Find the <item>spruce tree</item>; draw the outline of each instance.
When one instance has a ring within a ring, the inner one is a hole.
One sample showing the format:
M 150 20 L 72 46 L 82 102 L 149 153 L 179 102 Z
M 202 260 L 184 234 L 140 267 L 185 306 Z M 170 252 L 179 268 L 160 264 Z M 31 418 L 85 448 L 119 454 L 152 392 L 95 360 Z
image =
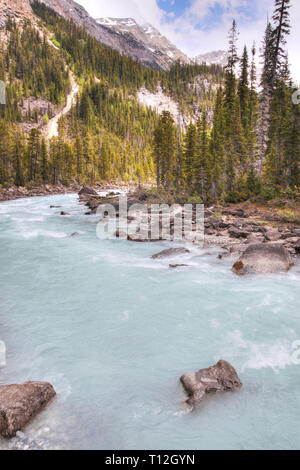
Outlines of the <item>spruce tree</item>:
M 275 0 L 274 11 L 272 18 L 273 22 L 273 26 L 268 22 L 264 38 L 263 49 L 264 67 L 262 77 L 261 113 L 260 130 L 260 166 L 261 170 L 268 143 L 270 119 L 270 108 L 279 82 L 283 76 L 287 77 L 287 56 L 285 48 L 286 44 L 286 38 L 290 33 L 290 19 L 289 14 L 290 4 L 290 0 Z
M 170 189 L 175 183 L 176 168 L 177 144 L 176 132 L 174 120 L 170 113 L 168 111 L 164 111 L 160 117 L 158 125 L 155 131 L 154 144 L 154 148 L 157 172 L 157 186 L 161 185 L 167 189 Z
M 216 199 L 222 198 L 225 190 L 225 163 L 226 159 L 225 150 L 225 129 L 224 98 L 222 89 L 220 88 L 217 94 L 214 112 L 213 125 L 211 133 L 210 145 L 211 165 L 211 188 L 212 196 Z
M 196 164 L 197 142 L 197 133 L 196 126 L 191 122 L 188 127 L 184 138 L 183 149 L 182 179 L 185 190 L 191 194 L 193 194 L 196 174 Z
M 209 198 L 209 194 L 211 182 L 211 159 L 209 151 L 209 136 L 208 131 L 207 116 L 206 112 L 202 112 L 202 119 L 199 118 L 197 125 L 197 145 L 195 161 L 195 186 L 196 192 L 201 195 L 203 201 L 206 202 Z
M 262 90 L 260 100 L 260 110 L 259 133 L 259 137 L 260 175 L 262 178 L 262 169 L 263 161 L 267 147 L 269 123 L 270 121 L 270 109 L 273 93 L 273 60 L 274 54 L 273 50 L 274 46 L 273 41 L 273 30 L 270 22 L 268 22 L 266 28 L 262 47 L 263 69 L 261 80 L 261 86 Z
M 42 138 L 41 145 L 41 175 L 42 181 L 44 184 L 48 182 L 49 181 L 48 166 L 48 155 L 47 144 L 45 138 Z
M 248 52 L 246 46 L 244 48 L 243 55 L 240 62 L 241 64 L 241 68 L 238 86 L 238 94 L 240 103 L 241 117 L 243 128 L 246 134 L 248 132 L 249 120 L 249 105 L 250 105 L 249 101 L 250 97 L 249 82 L 249 61 Z
M 291 6 L 290 0 L 275 0 L 275 7 L 274 12 L 272 18 L 274 24 L 274 28 L 272 32 L 272 56 L 273 66 L 271 70 L 271 82 L 272 86 L 275 86 L 276 82 L 280 76 L 282 70 L 285 66 L 286 62 L 286 52 L 285 48 L 286 44 L 286 38 L 290 33 L 290 21 L 289 10 Z

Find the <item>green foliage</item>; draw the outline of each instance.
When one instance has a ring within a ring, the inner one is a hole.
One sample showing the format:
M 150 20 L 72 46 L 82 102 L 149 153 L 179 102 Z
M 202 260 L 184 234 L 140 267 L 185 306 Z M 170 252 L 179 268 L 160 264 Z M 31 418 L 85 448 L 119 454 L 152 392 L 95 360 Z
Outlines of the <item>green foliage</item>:
M 255 45 L 250 59 L 246 47 L 240 59 L 237 54 L 237 27 L 234 20 L 229 36 L 229 60 L 225 71 L 219 66 L 173 64 L 167 72 L 144 67 L 137 61 L 103 45 L 85 31 L 37 1 L 32 4 L 34 12 L 41 20 L 42 34 L 26 22 L 17 26 L 10 18 L 6 27 L 7 44 L 0 44 L 0 80 L 5 80 L 7 85 L 7 105 L 0 108 L 0 184 L 69 183 L 74 179 L 83 183 L 92 183 L 96 181 L 152 182 L 156 179 L 159 192 L 169 201 L 218 201 L 238 202 L 254 197 L 266 200 L 283 197 L 298 200 L 300 181 L 300 106 L 292 103 L 291 97 L 293 89 L 290 83 L 285 51 L 285 38 L 289 32 L 289 0 L 275 0 L 273 23 L 268 25 L 264 43 L 264 70 L 262 82 L 262 101 L 268 105 L 259 111 L 259 97 L 256 90 Z M 27 97 L 41 98 L 56 105 L 63 104 L 70 87 L 68 68 L 72 70 L 81 89 L 68 115 L 60 120 L 58 136 L 47 142 L 40 131 L 51 117 L 51 105 L 41 119 L 37 110 L 29 108 L 25 115 L 21 109 Z M 154 111 L 138 104 L 135 93 L 143 86 L 155 93 L 159 84 L 167 95 L 177 101 L 181 115 L 190 116 L 191 122 L 184 135 L 167 111 L 159 117 Z M 261 122 L 268 130 L 268 138 L 260 133 Z M 29 127 L 29 134 L 25 134 L 20 125 L 25 122 Z M 234 72 L 239 61 L 240 72 L 237 77 Z M 194 122 L 195 113 L 200 117 Z
M 154 134 L 154 151 L 157 176 L 157 187 L 161 186 L 168 190 L 169 189 L 174 187 L 176 174 L 176 130 L 173 118 L 169 112 L 164 111 L 161 116 Z
M 1 164 L 2 181 L 16 181 L 26 184 L 33 182 L 69 182 L 75 178 L 81 182 L 122 180 L 126 182 L 152 182 L 155 177 L 155 166 L 152 148 L 153 135 L 159 119 L 154 111 L 139 105 L 136 99 L 136 92 L 144 85 L 151 91 L 155 91 L 160 83 L 165 93 L 177 100 L 182 111 L 188 114 L 194 112 L 196 104 L 201 100 L 208 111 L 212 109 L 215 95 L 214 85 L 222 82 L 223 72 L 221 67 L 201 65 L 185 66 L 174 64 L 168 73 L 144 67 L 137 61 L 101 44 L 83 29 L 66 20 L 40 2 L 32 2 L 33 11 L 41 18 L 40 30 L 44 27 L 44 35 L 27 23 L 16 25 L 12 19 L 7 23 L 8 47 L 0 47 L 0 73 L 7 81 L 7 106 L 0 111 L 0 116 L 8 122 L 7 135 L 15 136 L 15 122 L 25 122 L 37 128 L 31 129 L 29 137 L 22 133 L 18 138 L 22 143 L 24 151 L 20 153 L 20 170 L 13 164 L 14 156 L 7 141 Z M 52 114 L 50 106 L 42 119 L 37 110 L 28 108 L 27 114 L 21 113 L 21 106 L 29 96 L 40 97 L 55 104 L 62 103 L 70 88 L 68 68 L 72 69 L 82 89 L 67 118 L 60 119 L 59 136 L 48 143 L 42 137 L 39 126 L 47 123 Z M 177 171 L 176 152 L 176 124 L 172 125 L 169 162 L 164 170 L 162 178 L 166 185 L 174 185 L 176 177 L 172 173 Z M 191 87 L 191 83 L 200 76 L 202 80 L 210 79 L 210 87 L 202 85 Z
M 263 160 L 263 169 L 261 173 L 258 159 L 259 127 L 264 121 L 259 121 L 259 97 L 256 89 L 255 44 L 252 48 L 252 59 L 250 64 L 246 46 L 240 61 L 240 75 L 236 78 L 235 69 L 238 61 L 237 50 L 237 28 L 234 20 L 229 36 L 229 57 L 225 75 L 225 86 L 217 92 L 212 130 L 208 129 L 205 110 L 202 110 L 201 117 L 196 126 L 192 121 L 186 131 L 177 159 L 180 163 L 180 177 L 176 181 L 176 188 L 188 197 L 199 196 L 205 202 L 212 200 L 236 203 L 254 197 L 268 200 L 277 197 L 290 188 L 300 188 L 300 106 L 292 103 L 292 88 L 288 78 L 287 68 L 283 74 L 284 37 L 289 31 L 289 20 L 288 16 L 289 0 L 275 0 L 274 31 L 269 23 L 265 38 L 265 64 L 263 80 L 264 90 L 272 90 L 269 123 L 269 144 Z M 163 155 L 161 154 L 162 161 L 156 160 L 163 169 Z M 286 192 L 286 197 L 291 197 L 291 193 Z M 274 70 L 274 57 L 277 65 Z M 273 75 L 276 71 L 276 81 Z M 159 127 L 156 132 L 160 132 Z
M 62 47 L 61 46 L 61 45 L 58 40 L 57 40 L 54 36 L 51 40 L 55 47 L 56 46 L 58 48 Z

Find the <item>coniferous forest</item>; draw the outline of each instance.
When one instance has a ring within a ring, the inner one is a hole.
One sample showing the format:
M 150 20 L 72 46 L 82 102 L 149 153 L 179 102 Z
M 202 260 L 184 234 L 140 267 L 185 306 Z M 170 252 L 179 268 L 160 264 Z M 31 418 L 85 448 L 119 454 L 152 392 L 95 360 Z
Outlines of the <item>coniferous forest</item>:
M 254 196 L 270 199 L 280 195 L 287 197 L 296 197 L 299 193 L 300 135 L 299 104 L 293 103 L 292 96 L 295 90 L 290 75 L 286 47 L 286 39 L 290 32 L 290 20 L 289 16 L 290 0 L 276 0 L 274 13 L 271 20 L 267 25 L 262 49 L 263 69 L 261 83 L 257 83 L 256 59 L 257 47 L 254 42 L 251 52 L 244 48 L 242 56 L 238 57 L 238 32 L 236 22 L 233 22 L 229 35 L 229 57 L 223 85 L 218 91 L 215 103 L 213 126 L 209 128 L 205 111 L 197 122 L 192 122 L 189 126 L 179 150 L 176 144 L 176 127 L 171 115 L 166 112 L 161 118 L 155 134 L 155 150 L 158 184 L 169 188 L 177 184 L 180 189 L 193 196 L 199 196 L 205 202 L 212 200 L 235 202 L 246 200 Z
M 135 60 L 99 43 L 85 31 L 37 1 L 33 2 L 33 10 L 39 19 L 39 29 L 27 22 L 18 25 L 9 19 L 0 36 L 0 78 L 7 84 L 7 105 L 0 108 L 0 185 L 25 185 L 45 183 L 61 183 L 67 185 L 74 181 L 91 184 L 103 181 L 122 181 L 126 183 L 155 183 L 164 190 L 206 202 L 215 201 L 237 202 L 253 198 L 271 199 L 280 196 L 296 198 L 300 188 L 300 108 L 292 99 L 294 88 L 289 71 L 286 41 L 290 31 L 289 0 L 275 0 L 273 16 L 267 25 L 262 44 L 254 44 L 250 51 L 245 47 L 239 57 L 238 26 L 234 20 L 229 34 L 228 63 L 225 69 L 218 66 L 175 64 L 166 72 L 145 67 Z M 185 127 L 177 122 L 168 111 L 159 116 L 151 109 L 140 105 L 136 94 L 142 86 L 154 93 L 159 85 L 177 103 L 181 114 L 191 123 Z M 71 87 L 70 71 L 81 88 L 69 113 L 61 118 L 58 125 L 58 135 L 48 139 L 45 130 L 55 110 L 63 107 Z M 257 56 L 263 61 L 263 72 L 260 81 L 257 76 Z M 194 86 L 199 77 L 210 86 Z M 43 106 L 35 107 L 32 97 L 42 102 Z

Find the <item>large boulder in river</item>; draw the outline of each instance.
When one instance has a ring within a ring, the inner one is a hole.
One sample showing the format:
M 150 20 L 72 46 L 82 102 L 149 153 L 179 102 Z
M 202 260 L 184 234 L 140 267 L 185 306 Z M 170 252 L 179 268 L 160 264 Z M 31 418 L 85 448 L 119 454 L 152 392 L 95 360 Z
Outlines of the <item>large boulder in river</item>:
M 271 244 L 262 243 L 258 244 L 254 244 L 249 246 L 241 256 L 239 260 L 233 265 L 233 270 L 237 275 L 252 274 L 261 274 L 285 272 L 289 270 L 294 264 L 288 250 L 280 244 Z
M 90 196 L 96 196 L 99 194 L 96 191 L 88 186 L 84 186 L 79 192 L 79 196 L 83 196 L 87 195 Z
M 0 386 L 0 435 L 7 438 L 15 436 L 18 431 L 19 431 L 36 415 L 54 398 L 56 394 L 51 384 L 44 382 L 28 382 L 20 385 L 10 385 Z
M 191 252 L 188 249 L 184 248 L 171 248 L 162 251 L 152 256 L 152 259 L 158 259 L 165 258 L 177 255 L 181 255 L 186 254 Z
M 187 404 L 192 407 L 205 398 L 207 394 L 228 391 L 232 391 L 240 389 L 242 387 L 242 383 L 234 367 L 226 361 L 220 360 L 217 364 L 208 368 L 202 369 L 194 373 L 187 373 L 182 376 L 180 380 L 188 396 Z

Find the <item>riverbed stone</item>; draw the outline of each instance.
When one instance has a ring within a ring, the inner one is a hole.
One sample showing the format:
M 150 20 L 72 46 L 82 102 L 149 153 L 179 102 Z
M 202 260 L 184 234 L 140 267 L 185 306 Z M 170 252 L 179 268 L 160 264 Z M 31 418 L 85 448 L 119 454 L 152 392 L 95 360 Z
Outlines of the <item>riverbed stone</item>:
M 237 262 L 233 266 L 233 270 L 237 275 L 252 274 L 261 274 L 285 272 L 289 270 L 294 265 L 290 254 L 285 247 L 278 243 L 276 244 L 261 243 L 249 245 L 248 248 L 243 253 Z
M 250 233 L 235 227 L 231 227 L 229 230 L 230 237 L 233 238 L 247 238 L 247 236 Z
M 282 234 L 277 230 L 270 230 L 265 233 L 266 240 L 267 239 L 269 241 L 277 241 L 281 239 L 282 238 Z
M 183 267 L 188 267 L 188 265 L 184 264 L 170 264 L 169 267 L 171 269 L 175 269 Z
M 7 438 L 15 436 L 17 432 L 24 428 L 29 422 L 35 416 L 50 403 L 51 400 L 55 397 L 56 393 L 52 385 L 46 382 L 29 382 L 22 384 L 16 384 L 0 386 L 0 435 Z
M 173 256 L 181 255 L 190 253 L 190 251 L 188 249 L 184 248 L 170 248 L 165 250 L 164 250 L 156 254 L 152 255 L 152 259 L 158 259 L 165 258 Z
M 98 196 L 98 193 L 93 189 L 88 186 L 84 186 L 79 192 L 79 196 L 86 195 L 91 195 L 89 196 L 95 195 L 93 196 Z
M 242 383 L 236 371 L 232 365 L 226 361 L 221 360 L 215 365 L 198 371 L 193 373 L 187 373 L 182 376 L 180 380 L 189 399 L 185 402 L 193 409 L 195 405 L 203 400 L 208 394 L 221 392 L 238 390 L 242 387 Z
M 295 243 L 294 247 L 293 247 L 297 255 L 300 255 L 300 239 L 297 239 L 299 240 Z

